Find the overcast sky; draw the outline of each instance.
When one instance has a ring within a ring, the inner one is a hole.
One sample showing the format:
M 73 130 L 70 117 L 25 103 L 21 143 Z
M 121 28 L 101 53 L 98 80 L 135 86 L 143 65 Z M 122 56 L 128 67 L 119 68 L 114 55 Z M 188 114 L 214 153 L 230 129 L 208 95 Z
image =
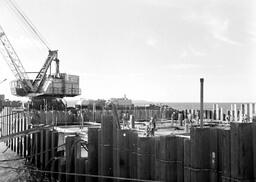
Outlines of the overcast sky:
M 254 0 L 121 0 L 24 0 L 20 1 L 14 0 L 30 19 L 50 45 L 51 49 L 59 49 L 60 66 L 61 72 L 80 75 L 80 82 L 83 93 L 81 97 L 94 99 L 99 98 L 122 97 L 125 93 L 128 98 L 153 101 L 180 102 L 199 102 L 199 77 L 205 77 L 205 101 L 212 102 L 256 102 L 256 80 L 255 76 L 256 70 L 255 54 L 256 36 L 256 17 L 253 13 L 255 6 Z M 0 22 L 23 63 L 26 71 L 39 71 L 47 55 L 47 50 L 23 24 L 11 10 L 5 0 L 0 0 Z M 10 98 L 9 83 L 14 78 L 4 59 L 0 56 L 0 81 L 7 77 L 8 81 L 0 85 L 0 93 L 4 93 Z

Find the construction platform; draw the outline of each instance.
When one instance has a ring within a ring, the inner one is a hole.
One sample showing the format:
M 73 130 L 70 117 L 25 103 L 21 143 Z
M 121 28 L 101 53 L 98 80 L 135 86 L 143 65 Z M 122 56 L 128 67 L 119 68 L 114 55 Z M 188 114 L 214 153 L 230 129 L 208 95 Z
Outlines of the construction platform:
M 156 135 L 148 137 L 144 136 L 141 122 L 135 123 L 135 128 L 129 129 L 118 129 L 114 121 L 112 114 L 105 112 L 101 118 L 101 124 L 93 122 L 80 125 L 58 126 L 54 125 L 54 120 L 46 120 L 42 123 L 33 125 L 30 118 L 23 113 L 17 113 L 6 117 L 1 117 L 1 140 L 15 152 L 26 160 L 28 164 L 35 166 L 33 172 L 40 173 L 43 177 L 53 181 L 169 181 L 186 182 L 225 181 L 251 181 L 255 180 L 256 172 L 256 131 L 256 123 L 242 123 L 232 122 L 227 124 L 199 127 L 193 125 L 187 133 L 184 127 L 179 127 L 167 120 L 158 120 Z

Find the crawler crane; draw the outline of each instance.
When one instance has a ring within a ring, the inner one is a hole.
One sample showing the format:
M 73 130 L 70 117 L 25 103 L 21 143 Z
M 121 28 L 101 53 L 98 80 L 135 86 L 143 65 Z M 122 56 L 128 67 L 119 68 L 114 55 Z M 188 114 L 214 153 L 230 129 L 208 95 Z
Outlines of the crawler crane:
M 35 109 L 41 109 L 46 106 L 49 109 L 62 109 L 64 105 L 63 102 L 60 102 L 62 97 L 72 97 L 80 95 L 79 80 L 79 76 L 73 75 L 69 75 L 65 73 L 59 73 L 59 66 L 58 51 L 49 49 L 49 47 L 42 38 L 37 30 L 31 22 L 18 7 L 12 0 L 9 0 L 9 3 L 13 6 L 13 10 L 22 18 L 26 24 L 39 39 L 42 43 L 48 50 L 48 55 L 41 69 L 37 72 L 37 76 L 33 79 L 30 78 L 25 70 L 23 65 L 11 43 L 2 27 L 0 25 L 0 51 L 10 68 L 12 72 L 16 79 L 11 82 L 11 93 L 16 96 L 25 97 L 29 97 L 31 100 L 31 106 Z M 52 74 L 51 65 L 55 63 L 56 70 Z

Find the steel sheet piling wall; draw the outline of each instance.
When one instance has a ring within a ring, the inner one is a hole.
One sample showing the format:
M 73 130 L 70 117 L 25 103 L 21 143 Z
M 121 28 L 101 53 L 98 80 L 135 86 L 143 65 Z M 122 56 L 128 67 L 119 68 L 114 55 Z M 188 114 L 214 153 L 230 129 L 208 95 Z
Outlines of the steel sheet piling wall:
M 219 165 L 219 155 L 218 136 L 218 132 L 217 128 L 210 128 L 210 151 L 209 156 L 210 154 L 210 161 L 209 159 L 210 165 L 210 181 L 212 182 L 216 182 L 218 181 Z
M 152 137 L 138 137 L 138 132 L 133 130 L 121 130 L 116 128 L 113 118 L 109 113 L 105 113 L 102 119 L 102 128 L 88 128 L 88 160 L 81 157 L 81 144 L 80 137 L 76 136 L 69 136 L 66 140 L 66 156 L 63 156 L 63 152 L 57 151 L 58 143 L 58 132 L 53 130 L 42 129 L 35 133 L 10 139 L 7 144 L 21 156 L 27 156 L 27 160 L 40 169 L 63 172 L 72 172 L 86 174 L 104 175 L 137 179 L 186 182 L 217 181 L 227 182 L 236 181 L 247 182 L 255 180 L 256 176 L 256 123 L 235 123 L 231 122 L 231 129 L 227 128 L 199 128 L 191 127 L 191 137 L 171 135 Z M 4 111 L 8 117 L 4 119 L 7 123 L 2 123 L 2 132 L 6 135 L 11 134 L 31 128 L 28 118 L 22 113 L 10 115 L 11 109 L 5 109 Z M 58 174 L 49 174 L 49 177 L 63 181 L 130 181 L 115 179 L 93 178 L 72 175 Z M 47 122 L 53 122 L 49 118 Z
M 151 163 L 152 147 L 152 138 L 146 137 L 139 137 L 138 140 L 138 151 L 137 155 L 138 159 L 137 161 L 138 179 L 147 179 L 149 180 L 155 177 L 151 175 L 151 166 L 153 170 L 154 169 L 155 169 L 153 164 Z
M 191 180 L 191 170 L 190 172 L 191 164 L 191 140 L 187 138 L 185 139 L 184 140 L 184 182 L 190 182 Z
M 76 173 L 81 174 L 86 174 L 88 173 L 87 168 L 88 161 L 87 158 L 81 157 L 83 158 L 78 158 L 76 162 L 78 164 L 75 166 L 76 170 L 75 168 Z M 89 179 L 84 176 L 77 176 L 79 175 L 75 176 L 75 182 L 89 181 Z
M 100 152 L 99 150 L 100 158 L 100 175 L 109 176 L 113 176 L 113 116 L 111 115 L 104 115 L 102 118 L 102 123 L 100 135 Z M 103 181 L 112 181 L 110 180 L 104 179 Z
M 131 133 L 130 130 L 121 130 L 117 129 L 116 138 L 117 139 L 115 143 L 114 141 L 113 155 L 114 169 L 114 176 L 118 177 L 122 177 L 129 178 L 130 176 L 129 163 L 130 165 L 130 155 L 129 157 L 130 149 L 130 138 Z M 114 131 L 113 133 L 115 133 Z
M 66 172 L 69 173 L 75 173 L 75 169 L 76 163 L 78 158 L 81 158 L 81 138 L 78 136 L 68 136 L 66 139 Z M 66 182 L 70 182 L 75 181 L 75 176 L 73 175 L 66 175 Z
M 155 177 L 159 178 L 160 176 L 160 180 L 163 181 L 176 181 L 177 179 L 177 137 L 175 136 L 168 135 L 166 136 L 160 136 L 160 139 L 156 139 L 156 146 L 159 147 L 156 151 L 156 166 L 160 166 L 159 167 L 156 171 L 156 173 L 160 173 Z
M 156 170 L 155 175 L 155 180 L 158 180 L 159 181 L 161 177 L 161 173 L 160 166 L 161 168 L 160 153 L 160 149 L 161 151 L 160 146 L 160 138 L 159 136 L 155 138 L 155 172 Z
M 177 150 L 177 182 L 183 182 L 184 180 L 184 139 L 186 138 L 182 137 L 178 137 L 176 138 L 177 142 L 177 148 L 176 146 Z
M 210 160 L 210 142 L 209 138 L 210 134 L 210 128 L 192 128 L 191 131 L 191 181 L 194 182 L 201 182 L 210 181 L 210 174 L 209 176 L 210 168 L 209 162 Z
M 137 179 L 138 177 L 138 164 L 137 162 L 138 158 L 137 154 L 138 150 L 138 133 L 136 131 L 132 131 L 130 134 L 130 152 L 129 156 L 130 160 L 129 158 L 130 165 L 129 163 L 130 169 L 129 168 L 130 173 L 130 178 Z
M 52 158 L 53 160 L 51 163 L 51 171 L 58 171 L 58 165 L 60 161 L 59 160 L 59 159 L 53 159 L 53 158 L 59 155 L 57 155 L 58 139 L 58 132 L 54 131 L 52 131 L 51 134 L 51 139 L 50 137 L 51 143 L 51 160 Z M 58 174 L 51 174 L 51 177 L 56 179 L 58 178 Z
M 230 181 L 231 173 L 231 147 L 230 143 L 231 139 L 230 134 L 230 129 L 222 129 L 221 131 L 220 129 L 220 134 L 219 138 L 221 138 L 220 146 L 221 150 L 221 158 L 219 158 L 222 164 L 221 166 L 222 170 L 221 176 L 222 180 L 222 182 L 228 182 Z
M 252 136 L 252 123 L 231 123 L 231 177 L 235 180 L 252 180 L 253 178 L 253 157 Z
M 90 174 L 97 175 L 98 173 L 98 147 L 99 143 L 98 142 L 98 138 L 99 128 L 88 128 L 88 173 Z M 93 182 L 95 182 L 99 179 L 95 178 L 88 178 L 88 181 Z
M 253 161 L 254 167 L 253 165 L 254 173 L 254 182 L 256 179 L 256 123 L 253 123 L 252 127 L 252 131 L 253 137 L 252 136 L 253 140 L 252 138 L 253 142 L 252 140 L 253 150 Z
M 46 129 L 44 138 L 45 142 L 44 141 L 45 146 L 44 144 L 45 153 L 44 156 L 45 154 L 44 161 L 44 169 L 49 170 L 50 170 L 50 166 L 51 154 L 51 131 L 47 130 Z

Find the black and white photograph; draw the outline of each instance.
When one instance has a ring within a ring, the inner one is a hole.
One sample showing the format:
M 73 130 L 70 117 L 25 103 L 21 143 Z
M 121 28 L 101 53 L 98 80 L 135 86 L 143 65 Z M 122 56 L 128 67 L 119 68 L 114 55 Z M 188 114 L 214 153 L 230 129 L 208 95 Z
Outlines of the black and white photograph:
M 0 182 L 256 182 L 256 0 L 0 0 Z

